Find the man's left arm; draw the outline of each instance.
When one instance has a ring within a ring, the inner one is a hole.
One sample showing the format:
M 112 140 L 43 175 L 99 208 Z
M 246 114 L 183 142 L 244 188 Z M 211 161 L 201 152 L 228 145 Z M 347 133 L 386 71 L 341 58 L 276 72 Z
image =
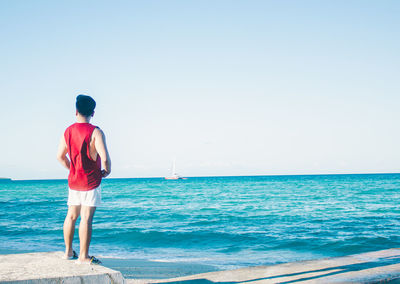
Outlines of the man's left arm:
M 57 159 L 63 166 L 69 170 L 70 168 L 70 161 L 67 156 L 67 147 L 64 136 L 62 136 L 58 147 L 57 155 Z

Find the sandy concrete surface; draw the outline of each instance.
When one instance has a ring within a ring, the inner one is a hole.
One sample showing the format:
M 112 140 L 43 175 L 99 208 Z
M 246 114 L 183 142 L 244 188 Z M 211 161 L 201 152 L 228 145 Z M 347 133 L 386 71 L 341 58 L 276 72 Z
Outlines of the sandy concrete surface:
M 16 254 L 0 255 L 0 283 L 80 283 L 91 283 L 95 284 L 110 283 L 126 283 L 120 272 L 105 267 L 100 265 L 76 264 L 74 260 L 62 260 L 63 252 L 45 252 L 43 253 L 34 253 Z
M 250 283 L 254 284 L 263 283 L 380 283 L 385 282 L 400 283 L 400 248 L 379 251 L 341 257 L 289 263 L 267 266 L 250 267 L 227 271 L 218 271 L 168 279 L 129 279 L 125 280 L 120 272 L 98 265 L 76 264 L 74 260 L 62 260 L 62 252 L 33 253 L 0 255 L 0 283 L 91 283 L 95 284 L 110 283 L 126 283 L 134 284 L 161 283 L 206 284 L 218 283 L 222 284 L 235 283 Z M 153 271 L 153 275 L 157 275 L 157 271 Z
M 250 283 L 254 284 L 265 283 L 368 283 L 393 282 L 400 283 L 400 249 L 390 249 L 380 251 L 365 253 L 343 257 L 331 258 L 282 264 L 269 266 L 264 266 L 243 268 L 229 271 L 222 271 L 205 273 L 189 276 L 160 280 L 140 279 L 142 280 L 127 279 L 127 283 L 133 284 L 162 283 L 205 284 L 218 283 L 222 284 L 235 283 Z

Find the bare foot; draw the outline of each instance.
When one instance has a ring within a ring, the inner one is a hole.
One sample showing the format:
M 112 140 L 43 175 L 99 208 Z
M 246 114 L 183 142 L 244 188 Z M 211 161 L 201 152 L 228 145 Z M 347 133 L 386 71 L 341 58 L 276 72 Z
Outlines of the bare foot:
M 63 259 L 71 260 L 72 259 L 77 259 L 78 257 L 77 253 L 73 250 L 70 252 L 65 252 L 64 257 L 63 255 Z
M 75 262 L 78 264 L 90 264 L 91 260 L 90 258 L 77 258 L 79 259 Z
M 93 256 L 89 256 L 89 258 L 79 258 L 76 262 L 76 264 L 101 264 L 101 261 L 95 257 Z

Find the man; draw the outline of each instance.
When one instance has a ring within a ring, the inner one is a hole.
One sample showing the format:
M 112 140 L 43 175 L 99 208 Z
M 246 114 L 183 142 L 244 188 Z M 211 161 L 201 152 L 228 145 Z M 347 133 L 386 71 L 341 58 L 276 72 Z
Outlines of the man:
M 57 156 L 58 161 L 69 170 L 68 183 L 69 187 L 68 204 L 68 212 L 64 224 L 65 259 L 73 259 L 78 257 L 72 247 L 72 243 L 75 229 L 75 224 L 78 217 L 81 216 L 79 228 L 80 250 L 79 257 L 76 263 L 101 263 L 97 258 L 89 256 L 89 248 L 92 232 L 92 222 L 96 207 L 101 204 L 101 180 L 110 174 L 111 170 L 111 160 L 106 145 L 105 136 L 101 129 L 89 123 L 94 114 L 96 103 L 90 96 L 82 95 L 78 95 L 76 99 L 76 122 L 67 128 L 60 141 Z

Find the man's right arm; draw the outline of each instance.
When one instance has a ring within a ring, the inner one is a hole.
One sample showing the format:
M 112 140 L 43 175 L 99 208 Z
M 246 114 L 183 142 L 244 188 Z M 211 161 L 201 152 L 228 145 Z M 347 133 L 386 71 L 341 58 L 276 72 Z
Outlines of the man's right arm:
M 97 127 L 94 131 L 95 145 L 96 150 L 101 159 L 102 167 L 103 168 L 102 172 L 102 176 L 104 177 L 108 176 L 111 172 L 111 161 L 106 144 L 106 140 L 103 131 L 98 128 Z
M 69 170 L 70 168 L 70 161 L 66 155 L 67 155 L 67 147 L 64 136 L 62 136 L 59 143 L 57 154 L 57 159 L 63 166 Z

